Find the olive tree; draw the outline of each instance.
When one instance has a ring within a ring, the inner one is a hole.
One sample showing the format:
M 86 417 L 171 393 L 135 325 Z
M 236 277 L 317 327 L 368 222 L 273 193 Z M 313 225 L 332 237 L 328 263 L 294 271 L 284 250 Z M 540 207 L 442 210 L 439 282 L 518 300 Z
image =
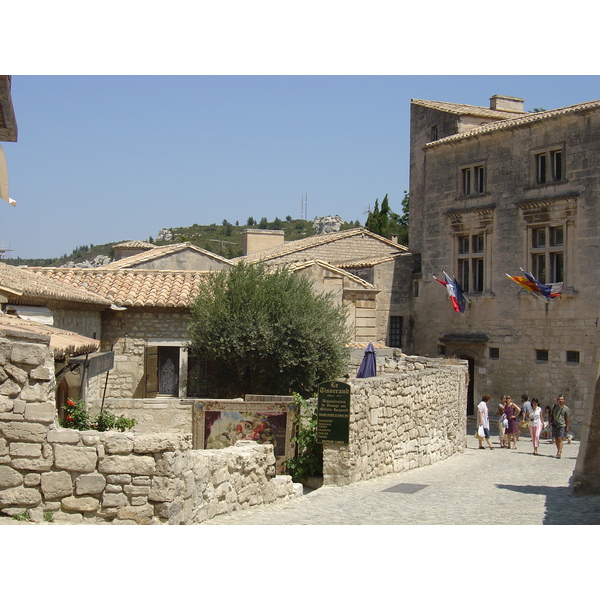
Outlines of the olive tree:
M 237 397 L 246 394 L 286 395 L 294 392 L 306 395 L 313 393 L 320 382 L 337 378 L 346 374 L 349 352 L 350 331 L 347 325 L 346 309 L 334 302 L 329 294 L 315 292 L 311 280 L 286 268 L 269 271 L 264 265 L 240 262 L 229 270 L 211 272 L 200 285 L 199 292 L 191 307 L 191 314 L 188 328 L 190 354 L 209 361 L 212 386 L 220 397 Z

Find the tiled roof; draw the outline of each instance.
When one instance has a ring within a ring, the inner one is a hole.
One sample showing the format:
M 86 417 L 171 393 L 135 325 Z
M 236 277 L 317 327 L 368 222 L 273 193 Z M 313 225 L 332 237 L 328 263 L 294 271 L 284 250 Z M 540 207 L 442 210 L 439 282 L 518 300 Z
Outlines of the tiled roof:
M 25 321 L 16 316 L 6 315 L 0 315 L 0 333 L 8 337 L 19 337 L 30 334 L 34 334 L 50 336 L 49 347 L 52 351 L 55 359 L 59 360 L 67 356 L 76 356 L 95 352 L 99 349 L 100 341 L 85 337 L 75 333 L 32 321 Z
M 461 104 L 437 101 L 432 101 L 415 99 L 411 99 L 411 104 L 415 104 L 421 106 L 452 114 L 461 115 L 468 115 L 486 118 L 503 119 L 514 118 L 516 115 L 528 113 L 496 110 L 490 108 Z
M 321 234 L 298 240 L 288 242 L 270 249 L 258 252 L 245 256 L 234 258 L 233 262 L 247 261 L 250 262 L 261 262 L 278 258 L 321 246 L 334 242 L 355 237 L 368 236 L 381 242 L 389 246 L 391 251 L 408 251 L 406 247 L 393 242 L 388 239 L 373 233 L 363 227 L 330 233 Z M 339 259 L 343 260 L 344 256 Z
M 363 268 L 367 268 L 386 262 L 395 260 L 399 257 L 406 256 L 410 256 L 410 252 L 399 252 L 394 254 L 369 258 L 343 263 L 338 264 L 337 266 L 342 269 L 347 269 L 351 268 L 356 269 Z
M 320 260 L 312 260 L 300 263 L 295 263 L 290 266 L 291 272 L 297 272 L 315 265 L 317 265 L 324 269 L 338 274 L 349 279 L 355 283 L 366 289 L 374 289 L 374 286 L 361 278 L 343 269 Z
M 531 113 L 487 124 L 476 127 L 466 132 L 453 135 L 429 143 L 425 145 L 425 149 L 466 139 L 491 133 L 497 131 L 531 125 L 530 124 L 563 116 L 600 108 L 600 100 L 597 100 L 543 112 Z
M 117 269 L 130 268 L 150 261 L 177 253 L 187 249 L 210 258 L 216 261 L 230 265 L 234 265 L 230 260 L 201 248 L 194 245 L 189 242 L 162 246 L 156 246 L 144 252 L 112 262 L 100 268 L 105 269 Z
M 157 246 L 149 242 L 139 241 L 127 241 L 117 244 L 113 245 L 113 249 L 142 249 L 146 250 L 151 249 Z
M 38 274 L 31 269 L 15 267 L 0 262 L 0 289 L 6 290 L 10 294 L 19 296 L 34 297 L 107 306 L 111 305 L 106 299 L 87 290 L 78 290 L 59 281 L 50 280 Z
M 206 276 L 208 272 L 188 271 L 171 271 L 128 269 L 82 269 L 35 267 L 31 269 L 54 281 L 82 290 L 86 290 L 102 296 L 119 307 L 136 307 L 187 308 L 197 293 L 198 284 Z

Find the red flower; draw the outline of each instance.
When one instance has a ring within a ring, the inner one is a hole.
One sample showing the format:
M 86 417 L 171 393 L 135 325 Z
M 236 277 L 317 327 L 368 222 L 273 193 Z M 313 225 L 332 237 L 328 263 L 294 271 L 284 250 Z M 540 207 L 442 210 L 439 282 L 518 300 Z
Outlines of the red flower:
M 66 402 L 67 405 L 73 407 L 75 406 L 75 404 L 73 400 L 69 399 Z
M 73 416 L 71 415 L 67 415 L 66 418 L 67 421 L 71 421 L 73 420 Z

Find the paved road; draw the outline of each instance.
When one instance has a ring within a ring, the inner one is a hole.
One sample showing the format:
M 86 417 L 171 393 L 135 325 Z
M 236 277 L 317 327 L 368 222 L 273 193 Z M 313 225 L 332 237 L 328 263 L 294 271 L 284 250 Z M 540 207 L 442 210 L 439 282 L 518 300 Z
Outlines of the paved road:
M 564 444 L 562 459 L 555 459 L 555 446 L 545 440 L 541 442 L 539 456 L 532 455 L 531 438 L 522 436 L 516 449 L 503 449 L 495 442 L 493 450 L 479 450 L 476 439 L 469 435 L 465 451 L 446 460 L 429 466 L 341 487 L 326 486 L 285 503 L 254 508 L 214 518 L 202 525 L 452 525 L 468 524 L 485 525 L 535 525 L 548 524 L 589 525 L 600 524 L 600 496 L 572 496 L 569 485 L 580 443 Z

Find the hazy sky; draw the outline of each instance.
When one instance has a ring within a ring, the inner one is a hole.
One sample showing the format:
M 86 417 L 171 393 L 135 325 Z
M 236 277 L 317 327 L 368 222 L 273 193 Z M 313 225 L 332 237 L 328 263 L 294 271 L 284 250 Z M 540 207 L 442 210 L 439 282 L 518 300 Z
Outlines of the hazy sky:
M 19 132 L 17 143 L 3 142 L 9 170 L 10 194 L 18 206 L 0 203 L 0 245 L 12 248 L 11 258 L 50 258 L 68 254 L 77 246 L 155 237 L 161 228 L 238 221 L 300 217 L 303 196 L 307 196 L 307 217 L 334 215 L 364 224 L 367 209 L 387 193 L 393 210 L 399 211 L 408 182 L 410 98 L 438 100 L 486 106 L 494 93 L 524 97 L 526 110 L 555 108 L 600 98 L 600 80 L 594 60 L 591 68 L 582 61 L 596 56 L 594 22 L 571 10 L 557 21 L 534 6 L 507 0 L 502 9 L 519 18 L 500 19 L 496 8 L 465 0 L 459 12 L 449 5 L 427 3 L 399 9 L 399 3 L 373 0 L 369 3 L 307 0 L 301 4 L 265 0 L 186 3 L 172 0 L 165 11 L 162 3 L 110 1 L 84 3 L 59 0 L 52 4 L 36 3 L 34 20 L 28 3 L 14 3 L 5 8 L 6 27 L 0 39 L 0 72 L 13 74 L 12 96 Z M 543 51 L 556 34 L 560 32 L 561 52 Z M 554 76 L 575 67 L 579 75 Z
M 302 197 L 307 197 L 307 217 L 334 215 L 364 224 L 366 209 L 386 194 L 397 212 L 408 184 L 410 98 L 447 101 L 486 106 L 494 93 L 524 97 L 526 111 L 538 107 L 550 109 L 600 98 L 600 76 L 83 76 L 13 76 L 12 84 L 12 97 L 19 130 L 18 143 L 3 143 L 9 170 L 10 193 L 18 206 L 0 205 L 0 241 L 13 250 L 8 256 L 26 258 L 56 257 L 71 252 L 76 246 L 155 237 L 161 228 L 238 221 L 244 225 L 248 218 L 301 218 Z

